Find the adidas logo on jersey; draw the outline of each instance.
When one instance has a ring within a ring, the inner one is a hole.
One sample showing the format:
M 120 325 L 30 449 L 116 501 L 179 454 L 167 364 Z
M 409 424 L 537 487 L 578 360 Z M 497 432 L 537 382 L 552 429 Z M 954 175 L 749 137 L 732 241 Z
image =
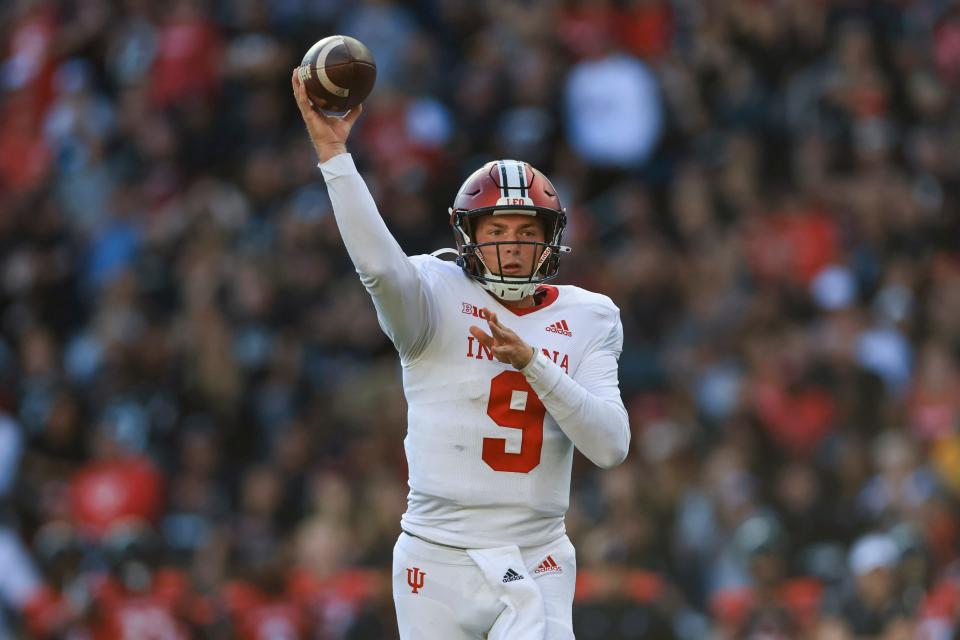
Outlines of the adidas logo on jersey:
M 535 575 L 539 575 L 547 573 L 562 573 L 562 568 L 549 554 L 536 568 L 534 572 Z
M 562 320 L 549 325 L 545 329 L 546 331 L 551 332 L 570 337 L 572 337 L 572 333 L 569 328 L 565 320 Z
M 504 575 L 502 581 L 503 583 L 507 583 L 524 579 L 524 576 L 518 573 L 514 570 L 512 568 L 508 568 L 507 572 Z

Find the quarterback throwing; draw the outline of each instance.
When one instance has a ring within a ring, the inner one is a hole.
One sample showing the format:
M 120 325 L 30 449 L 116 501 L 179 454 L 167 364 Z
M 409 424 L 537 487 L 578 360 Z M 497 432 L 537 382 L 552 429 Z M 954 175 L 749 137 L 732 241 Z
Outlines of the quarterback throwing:
M 404 444 L 409 467 L 409 496 L 393 561 L 393 590 L 401 637 L 405 640 L 466 639 L 555 640 L 573 638 L 572 611 L 576 567 L 575 550 L 565 534 L 564 516 L 568 506 L 573 447 L 604 469 L 621 463 L 629 449 L 630 431 L 616 376 L 623 335 L 618 309 L 607 297 L 575 287 L 545 284 L 556 276 L 561 255 L 569 249 L 561 244 L 566 217 L 555 189 L 545 176 L 524 161 L 491 161 L 472 174 L 458 191 L 449 213 L 456 245 L 454 262 L 432 254 L 408 257 L 390 234 L 345 145 L 362 107 L 339 119 L 312 111 L 297 74 L 292 74 L 293 90 L 317 154 L 345 247 L 375 305 L 380 325 L 399 353 L 408 408 L 408 430 Z

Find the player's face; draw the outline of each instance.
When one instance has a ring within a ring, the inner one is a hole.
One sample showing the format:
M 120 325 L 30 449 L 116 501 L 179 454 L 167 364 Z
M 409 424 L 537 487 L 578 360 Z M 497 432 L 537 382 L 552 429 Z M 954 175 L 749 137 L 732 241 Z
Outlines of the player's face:
M 515 276 L 529 276 L 544 247 L 531 244 L 509 244 L 509 243 L 546 242 L 543 222 L 531 216 L 520 214 L 483 215 L 477 222 L 475 233 L 475 241 L 479 244 L 493 242 L 508 243 L 497 245 L 483 246 L 479 248 L 484 260 L 490 271 L 496 275 Z

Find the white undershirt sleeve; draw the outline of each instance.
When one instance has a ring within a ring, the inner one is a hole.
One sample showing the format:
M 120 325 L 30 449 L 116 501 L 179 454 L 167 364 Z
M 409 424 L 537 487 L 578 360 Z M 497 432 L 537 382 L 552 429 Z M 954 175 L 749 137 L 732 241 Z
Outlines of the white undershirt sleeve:
M 623 340 L 622 327 L 618 314 L 610 332 L 597 348 L 589 353 L 577 369 L 573 377 L 568 376 L 562 368 L 538 350 L 533 358 L 522 371 L 525 377 L 559 427 L 582 453 L 595 464 L 603 468 L 610 468 L 622 462 L 629 452 L 630 434 L 628 417 L 620 395 L 618 379 L 618 362 Z
M 344 152 L 318 165 L 325 179 L 337 224 L 347 251 L 364 286 L 373 299 L 380 325 L 396 347 L 405 363 L 421 353 L 433 335 L 437 324 L 429 287 L 424 281 L 420 272 L 407 256 L 388 230 L 365 183 L 357 171 L 351 155 Z

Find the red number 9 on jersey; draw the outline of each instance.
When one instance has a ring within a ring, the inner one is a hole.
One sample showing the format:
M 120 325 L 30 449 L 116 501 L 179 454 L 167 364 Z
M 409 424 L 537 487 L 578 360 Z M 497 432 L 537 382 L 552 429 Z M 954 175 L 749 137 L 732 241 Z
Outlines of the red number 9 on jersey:
M 492 469 L 502 472 L 528 473 L 540 464 L 543 439 L 543 428 L 546 409 L 520 371 L 505 371 L 492 378 L 487 413 L 498 426 L 522 430 L 522 443 L 519 453 L 506 453 L 506 438 L 483 438 L 482 458 Z

